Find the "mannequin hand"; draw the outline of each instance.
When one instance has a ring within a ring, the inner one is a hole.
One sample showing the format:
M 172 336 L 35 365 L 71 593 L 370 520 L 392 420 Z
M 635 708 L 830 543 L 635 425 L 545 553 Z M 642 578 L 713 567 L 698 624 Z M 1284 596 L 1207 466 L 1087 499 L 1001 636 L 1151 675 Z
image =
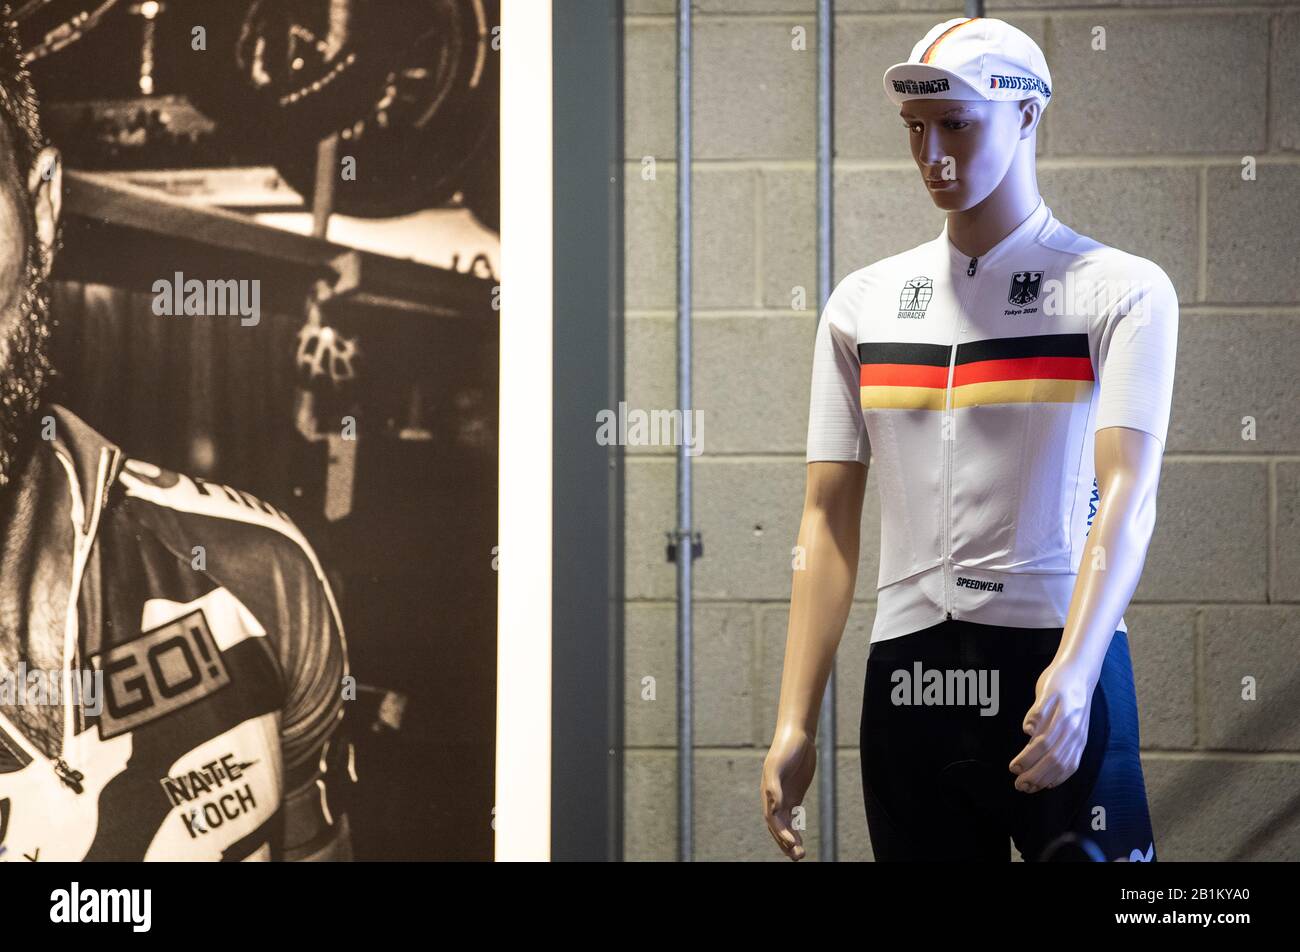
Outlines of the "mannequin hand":
M 783 852 L 795 862 L 806 855 L 799 832 L 792 828 L 792 810 L 801 804 L 812 780 L 816 763 L 816 745 L 806 733 L 797 729 L 779 729 L 763 765 L 761 788 L 762 809 L 767 828 Z
M 1058 786 L 1077 771 L 1087 739 L 1094 680 L 1077 667 L 1059 666 L 1054 662 L 1046 668 L 1038 680 L 1036 688 L 1036 700 L 1024 719 L 1023 730 L 1031 739 L 1009 765 L 1011 772 L 1016 775 L 1015 788 L 1027 794 Z

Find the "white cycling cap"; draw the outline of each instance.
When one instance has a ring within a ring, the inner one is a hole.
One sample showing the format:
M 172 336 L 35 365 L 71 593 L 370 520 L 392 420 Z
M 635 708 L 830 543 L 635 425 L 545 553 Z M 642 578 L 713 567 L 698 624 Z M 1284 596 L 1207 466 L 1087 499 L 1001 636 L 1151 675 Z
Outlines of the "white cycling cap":
M 997 18 L 962 18 L 948 20 L 935 26 L 913 48 L 907 61 L 890 67 L 884 74 L 885 94 L 897 105 L 911 99 L 963 99 L 1009 101 L 1037 98 L 1045 109 L 1051 97 L 1051 78 L 1044 55 L 1034 40 L 1017 28 Z

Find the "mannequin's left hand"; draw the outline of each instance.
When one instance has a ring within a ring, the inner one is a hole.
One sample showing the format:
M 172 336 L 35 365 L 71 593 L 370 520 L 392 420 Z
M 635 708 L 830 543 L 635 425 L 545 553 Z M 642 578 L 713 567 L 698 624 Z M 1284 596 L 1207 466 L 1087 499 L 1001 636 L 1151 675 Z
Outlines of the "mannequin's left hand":
M 1059 666 L 1053 663 L 1044 670 L 1036 685 L 1036 700 L 1024 719 L 1023 730 L 1031 739 L 1008 766 L 1016 776 L 1015 786 L 1020 792 L 1031 793 L 1058 786 L 1077 770 L 1087 739 L 1094 682 L 1086 673 L 1076 668 Z

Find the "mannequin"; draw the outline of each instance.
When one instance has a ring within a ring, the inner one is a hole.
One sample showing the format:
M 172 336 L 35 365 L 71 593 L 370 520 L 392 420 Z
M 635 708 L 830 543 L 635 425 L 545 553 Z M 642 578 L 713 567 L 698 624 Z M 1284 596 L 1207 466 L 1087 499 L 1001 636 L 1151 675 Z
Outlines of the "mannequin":
M 1100 502 L 1090 527 L 1056 650 L 1033 684 L 1033 705 L 1011 716 L 1022 717 L 1023 746 L 1003 767 L 1019 794 L 1031 798 L 1064 783 L 1078 770 L 1088 739 L 1094 696 L 1108 650 L 1141 574 L 1155 522 L 1157 488 L 1164 445 L 1153 433 L 1122 426 L 1107 426 L 1096 430 L 1093 449 Z M 822 698 L 855 591 L 863 498 L 870 461 L 844 459 L 810 461 L 798 540 L 806 565 L 794 574 L 776 730 L 763 769 L 761 796 L 765 821 L 778 846 L 793 861 L 806 855 L 801 837 L 792 824 L 792 810 L 804 801 L 815 773 L 817 724 Z M 952 98 L 906 98 L 899 109 L 917 168 L 934 204 L 947 213 L 947 241 L 973 264 L 1027 219 L 1041 202 L 1036 179 L 1035 138 L 1045 104 L 1039 96 L 1013 101 Z M 901 645 L 932 634 L 925 630 L 884 644 Z M 975 21 L 948 21 L 958 27 Z M 913 62 L 930 62 L 914 53 Z

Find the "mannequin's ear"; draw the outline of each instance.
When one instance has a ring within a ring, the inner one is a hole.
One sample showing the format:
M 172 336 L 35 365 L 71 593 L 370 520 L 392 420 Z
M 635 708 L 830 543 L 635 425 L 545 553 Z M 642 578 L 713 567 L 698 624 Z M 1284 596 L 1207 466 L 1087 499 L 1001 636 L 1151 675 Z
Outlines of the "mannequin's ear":
M 1042 115 L 1042 105 L 1037 98 L 1028 98 L 1020 102 L 1021 114 L 1021 139 L 1027 138 L 1035 132 Z
M 46 147 L 38 153 L 28 174 L 27 187 L 32 204 L 36 231 L 35 237 L 40 246 L 42 267 L 46 278 L 52 265 L 62 201 L 62 166 L 60 153 L 54 147 Z

